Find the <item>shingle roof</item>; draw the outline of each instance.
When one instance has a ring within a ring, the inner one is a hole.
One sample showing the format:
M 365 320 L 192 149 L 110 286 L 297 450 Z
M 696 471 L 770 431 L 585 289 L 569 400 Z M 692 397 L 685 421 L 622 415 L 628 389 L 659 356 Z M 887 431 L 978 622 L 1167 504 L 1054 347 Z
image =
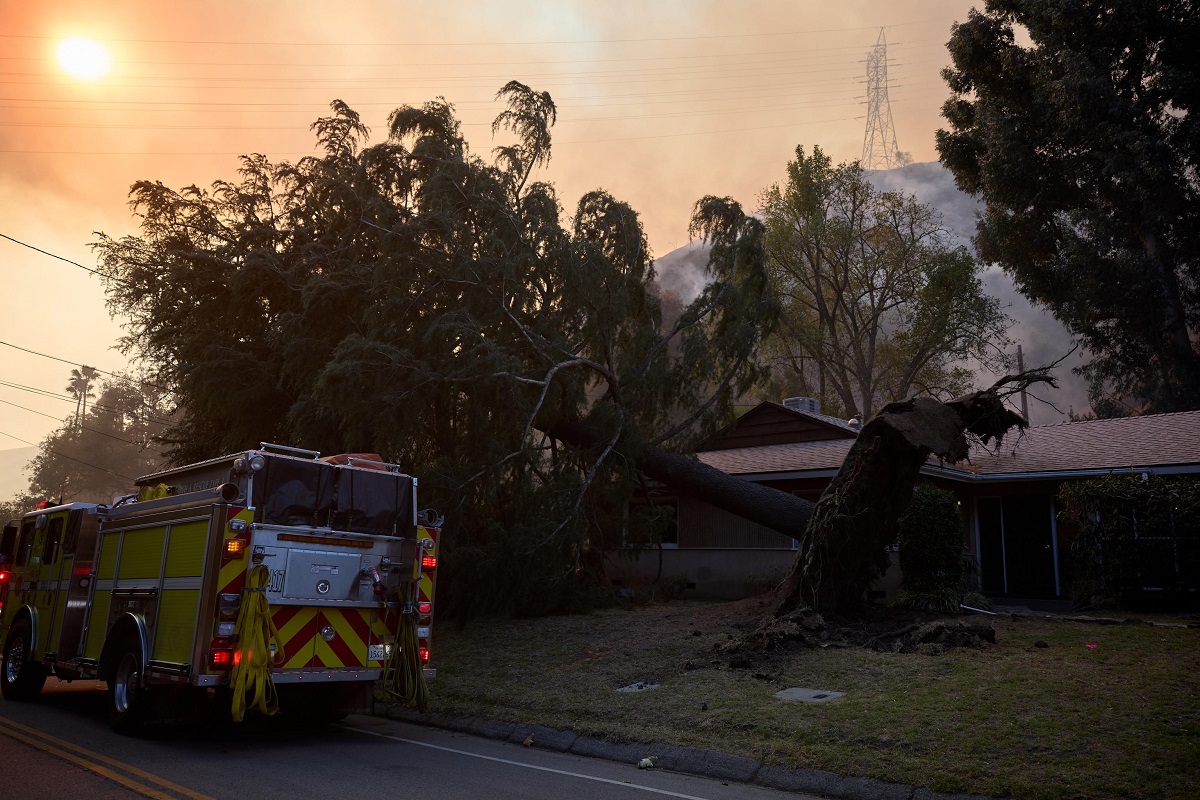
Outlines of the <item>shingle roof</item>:
M 1028 428 L 1021 437 L 1007 437 L 998 453 L 973 450 L 969 464 L 956 465 L 964 474 L 995 475 L 1060 472 L 1082 470 L 1119 470 L 1133 467 L 1200 466 L 1200 411 L 1065 423 Z M 839 469 L 854 439 L 794 443 L 703 452 L 697 454 L 702 462 L 730 474 L 754 474 Z
M 1011 436 L 1004 441 L 998 453 L 972 452 L 971 461 L 980 474 L 998 474 L 1191 465 L 1200 464 L 1200 411 L 1074 422 L 1028 428 L 1022 436 Z
M 697 454 L 700 461 L 729 474 L 744 474 L 833 469 L 839 469 L 855 439 L 842 439 L 802 442 L 701 452 Z
M 861 424 L 857 427 L 851 426 L 847 420 L 834 416 L 795 409 L 788 409 L 794 413 L 797 413 L 820 420 L 828 424 L 845 431 L 855 433 L 861 428 Z

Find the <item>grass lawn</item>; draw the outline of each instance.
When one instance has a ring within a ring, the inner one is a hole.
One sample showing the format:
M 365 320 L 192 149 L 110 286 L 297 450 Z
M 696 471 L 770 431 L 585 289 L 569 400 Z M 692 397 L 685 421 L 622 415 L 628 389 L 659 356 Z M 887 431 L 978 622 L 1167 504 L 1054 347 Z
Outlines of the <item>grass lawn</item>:
M 943 655 L 878 653 L 859 649 L 828 648 L 753 658 L 750 668 L 732 668 L 716 647 L 745 630 L 766 610 L 759 599 L 730 603 L 669 603 L 534 620 L 482 619 L 460 628 L 443 623 L 435 633 L 431 710 L 560 728 L 615 741 L 674 744 L 716 749 L 785 767 L 807 767 L 931 788 L 1021 798 L 1196 798 L 1200 792 L 1200 629 L 1131 624 L 1105 625 L 1033 618 L 992 617 L 998 643 L 980 650 L 958 650 Z M 821 705 L 779 700 L 773 694 L 789 686 L 845 692 L 845 696 Z M 640 681 L 661 684 L 657 690 L 621 694 L 614 690 Z

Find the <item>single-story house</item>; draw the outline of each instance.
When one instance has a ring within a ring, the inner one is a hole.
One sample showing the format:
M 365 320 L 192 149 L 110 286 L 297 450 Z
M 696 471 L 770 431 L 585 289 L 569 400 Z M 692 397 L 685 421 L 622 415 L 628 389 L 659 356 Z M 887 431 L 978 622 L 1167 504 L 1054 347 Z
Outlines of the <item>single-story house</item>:
M 996 453 L 976 448 L 967 462 L 949 466 L 931 458 L 922 471 L 926 479 L 957 494 L 963 514 L 966 549 L 977 560 L 983 592 L 996 598 L 1059 599 L 1070 593 L 1068 548 L 1075 533 L 1056 522 L 1055 494 L 1063 482 L 1120 473 L 1200 475 L 1200 411 L 1063 423 L 1029 428 L 1020 435 L 1010 434 Z M 644 583 L 659 575 L 685 581 L 694 596 L 733 598 L 759 593 L 776 584 L 789 570 L 798 544 L 793 539 L 707 504 L 703 499 L 663 492 L 652 501 L 675 507 L 675 528 L 663 536 L 662 553 L 611 560 L 610 577 L 623 586 Z M 732 475 L 815 500 L 841 466 L 861 426 L 788 403 L 763 402 L 699 448 L 698 460 Z M 900 585 L 896 566 L 875 587 L 885 597 Z

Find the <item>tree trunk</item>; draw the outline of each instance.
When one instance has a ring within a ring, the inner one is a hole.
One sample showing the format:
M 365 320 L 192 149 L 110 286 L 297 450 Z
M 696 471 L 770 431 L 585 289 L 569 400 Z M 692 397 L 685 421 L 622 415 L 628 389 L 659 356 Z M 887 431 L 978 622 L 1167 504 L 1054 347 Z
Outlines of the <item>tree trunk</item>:
M 695 497 L 729 512 L 777 531 L 785 536 L 797 539 L 802 537 L 814 512 L 815 504 L 799 497 L 730 475 L 693 459 L 656 448 L 644 447 L 634 459 L 637 467 L 645 475 L 684 494 Z M 582 422 L 560 422 L 546 428 L 543 433 L 574 447 L 594 447 L 604 440 Z

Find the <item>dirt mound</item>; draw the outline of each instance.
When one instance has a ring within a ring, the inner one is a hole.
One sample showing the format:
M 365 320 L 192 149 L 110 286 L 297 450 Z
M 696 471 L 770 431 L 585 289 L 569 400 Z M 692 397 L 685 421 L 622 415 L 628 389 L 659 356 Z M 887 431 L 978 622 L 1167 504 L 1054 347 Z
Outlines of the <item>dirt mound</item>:
M 951 649 L 962 647 L 978 648 L 996 642 L 995 629 L 988 623 L 973 620 L 946 619 L 906 627 L 891 633 L 877 636 L 868 643 L 869 647 L 877 651 L 905 653 L 918 652 L 929 654 L 939 654 Z
M 740 638 L 732 640 L 720 648 L 724 654 L 778 653 L 799 647 L 862 647 L 882 652 L 939 654 L 958 647 L 980 648 L 996 642 L 995 630 L 987 622 L 944 615 L 887 608 L 872 608 L 852 619 L 827 621 L 820 614 L 804 609 L 779 617 L 769 617 Z

